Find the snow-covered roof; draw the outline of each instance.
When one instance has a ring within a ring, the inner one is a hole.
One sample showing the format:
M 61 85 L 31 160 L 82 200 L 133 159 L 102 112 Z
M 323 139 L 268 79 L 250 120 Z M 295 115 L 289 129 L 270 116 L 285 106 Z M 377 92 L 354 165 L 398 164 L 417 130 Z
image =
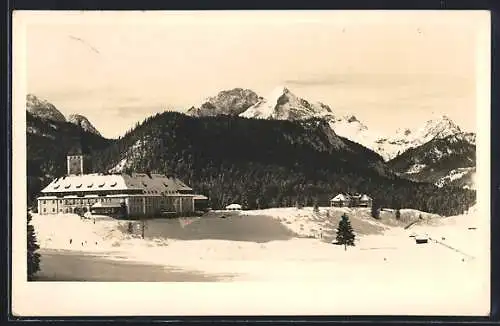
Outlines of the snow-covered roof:
M 197 200 L 206 200 L 209 198 L 203 195 L 194 195 L 194 199 Z
M 372 200 L 372 198 L 365 194 L 361 195 L 357 194 L 339 194 L 330 200 L 333 201 L 348 201 L 352 199 L 356 199 L 357 198 L 362 201 L 367 201 Z
M 348 200 L 348 197 L 343 194 L 338 194 L 338 195 L 331 199 L 331 201 L 344 201 Z
M 241 205 L 237 204 L 231 204 L 227 206 L 226 205 L 226 209 L 241 209 L 242 207 Z
M 151 177 L 146 174 L 140 173 L 134 173 L 132 174 L 95 174 L 73 175 L 55 179 L 46 187 L 42 191 L 42 193 L 60 193 L 83 192 L 131 190 L 140 190 L 147 194 L 158 195 L 192 189 L 178 179 L 159 174 L 151 174 Z
M 363 194 L 360 199 L 362 201 L 367 201 L 372 200 L 372 198 L 365 194 Z

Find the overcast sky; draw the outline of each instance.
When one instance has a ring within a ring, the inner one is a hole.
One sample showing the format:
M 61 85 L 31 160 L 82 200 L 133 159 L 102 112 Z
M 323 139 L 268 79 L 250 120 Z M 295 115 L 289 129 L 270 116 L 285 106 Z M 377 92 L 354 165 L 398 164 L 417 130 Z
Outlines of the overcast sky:
M 284 85 L 297 95 L 313 101 L 322 101 L 341 114 L 352 113 L 372 130 L 389 131 L 401 127 L 417 127 L 433 115 L 446 114 L 466 130 L 475 131 L 477 58 L 489 59 L 478 51 L 479 34 L 484 31 L 484 12 L 323 12 L 193 12 L 163 13 L 159 12 L 99 13 L 42 13 L 20 16 L 25 24 L 27 91 L 51 102 L 64 114 L 77 113 L 85 115 L 105 137 L 116 137 L 149 115 L 171 108 L 184 110 L 221 90 L 237 87 L 250 88 L 265 97 L 276 85 Z

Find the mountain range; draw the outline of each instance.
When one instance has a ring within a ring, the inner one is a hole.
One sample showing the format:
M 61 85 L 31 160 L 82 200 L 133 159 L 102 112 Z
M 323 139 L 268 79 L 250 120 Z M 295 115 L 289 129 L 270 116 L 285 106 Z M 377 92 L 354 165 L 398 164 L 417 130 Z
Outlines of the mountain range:
M 34 116 L 48 121 L 63 122 L 68 122 L 76 125 L 80 127 L 84 130 L 95 134 L 100 135 L 99 131 L 95 128 L 85 116 L 78 114 L 70 114 L 67 119 L 53 104 L 44 99 L 39 99 L 36 95 L 32 94 L 28 94 L 26 97 L 26 109 L 30 114 Z
M 210 98 L 197 108 L 194 107 L 186 113 L 193 116 L 213 116 L 215 112 L 226 115 L 257 119 L 284 120 L 303 120 L 313 118 L 323 119 L 337 135 L 347 138 L 364 146 L 379 154 L 396 172 L 405 177 L 415 181 L 430 182 L 442 186 L 452 181 L 457 184 L 457 177 L 475 173 L 475 134 L 463 132 L 450 118 L 444 115 L 428 120 L 422 127 L 415 129 L 399 129 L 393 135 L 381 136 L 379 132 L 371 130 L 353 115 L 336 115 L 331 107 L 323 103 L 309 101 L 294 94 L 288 88 L 281 86 L 274 89 L 266 98 L 258 97 L 256 93 L 250 90 L 235 89 L 221 92 L 216 96 Z M 438 152 L 446 145 L 446 154 L 439 156 L 435 154 L 435 161 L 430 165 L 422 160 L 423 152 Z M 235 110 L 226 110 L 226 106 L 220 105 L 229 101 L 225 99 L 229 94 L 232 103 L 246 103 Z M 453 166 L 445 162 L 441 164 L 437 161 L 448 161 L 452 157 L 456 159 Z M 456 169 L 467 169 L 468 173 L 457 174 Z M 462 186 L 473 187 L 472 178 Z M 421 166 L 417 174 L 414 170 L 414 165 Z M 407 160 L 408 164 L 402 164 L 401 160 Z M 462 151 L 459 146 L 465 146 L 466 150 Z M 212 108 L 207 111 L 204 107 Z M 463 140 L 457 143 L 457 139 Z M 403 158 L 397 158 L 404 154 Z
M 93 171 L 108 173 L 136 170 L 175 174 L 211 198 L 213 207 L 220 207 L 232 201 L 244 202 L 249 207 L 264 207 L 286 205 L 299 200 L 307 204 L 317 200 L 326 206 L 331 195 L 337 192 L 364 192 L 372 194 L 382 205 L 408 207 L 445 214 L 459 212 L 475 200 L 475 192 L 471 192 L 475 163 L 475 135 L 464 133 L 446 117 L 429 123 L 419 130 L 398 132 L 394 138 L 404 136 L 402 143 L 403 152 L 390 160 L 358 139 L 371 136 L 367 127 L 354 116 L 336 116 L 328 105 L 318 102 L 310 102 L 295 95 L 289 89 L 280 87 L 267 98 L 260 97 L 253 91 L 240 88 L 221 92 L 185 113 L 167 112 L 150 117 L 118 139 L 107 139 L 101 136 L 85 117 L 78 115 L 65 118 L 52 104 L 33 95 L 27 96 L 28 178 L 28 188 L 32 198 L 47 181 L 65 173 L 65 155 L 72 146 L 84 146 L 93 157 Z M 346 133 L 355 131 L 358 137 L 345 137 Z

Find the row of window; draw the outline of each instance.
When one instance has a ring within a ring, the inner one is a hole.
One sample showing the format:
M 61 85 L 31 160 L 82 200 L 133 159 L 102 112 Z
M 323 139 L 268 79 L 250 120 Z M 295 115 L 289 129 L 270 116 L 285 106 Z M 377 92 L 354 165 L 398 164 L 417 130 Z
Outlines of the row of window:
M 75 199 L 55 200 L 51 200 L 52 204 L 56 204 L 57 200 L 61 206 L 64 203 L 64 205 L 88 204 L 93 204 L 99 202 L 112 202 L 121 201 L 124 199 L 122 198 L 89 198 L 85 199 Z M 49 200 L 40 200 L 40 201 L 42 205 L 47 204 L 51 201 Z

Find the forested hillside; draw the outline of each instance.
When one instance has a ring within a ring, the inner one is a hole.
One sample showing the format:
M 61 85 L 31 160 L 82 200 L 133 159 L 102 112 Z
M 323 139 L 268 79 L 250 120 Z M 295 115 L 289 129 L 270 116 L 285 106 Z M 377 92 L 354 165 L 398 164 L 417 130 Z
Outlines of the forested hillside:
M 66 155 L 72 148 L 81 146 L 84 151 L 90 152 L 93 150 L 103 149 L 109 146 L 113 141 L 102 137 L 94 133 L 88 132 L 76 125 L 70 122 L 49 120 L 34 116 L 27 111 L 26 121 L 27 127 L 27 180 L 28 202 L 30 203 L 44 186 L 48 184 L 53 178 L 61 176 L 66 173 Z
M 383 162 L 380 156 L 368 149 L 336 135 L 319 120 L 313 119 L 300 122 L 248 119 L 236 117 L 209 117 L 195 118 L 172 112 L 166 112 L 149 118 L 105 149 L 93 148 L 94 169 L 98 171 L 119 170 L 132 170 L 174 174 L 186 182 L 198 192 L 209 196 L 213 208 L 220 208 L 232 202 L 239 202 L 250 208 L 293 205 L 297 202 L 310 206 L 315 200 L 321 205 L 328 205 L 329 198 L 340 192 L 361 192 L 370 194 L 383 207 L 407 207 L 444 215 L 452 215 L 460 213 L 475 202 L 475 192 L 468 189 L 438 188 L 431 184 L 417 183 L 395 177 Z
M 475 168 L 476 164 L 476 146 L 467 139 L 468 134 L 455 134 L 440 139 L 436 138 L 420 146 L 409 149 L 400 155 L 388 162 L 389 167 L 407 178 L 416 181 L 435 183 L 455 169 Z M 449 182 L 449 184 L 461 184 L 466 181 L 457 182 Z

